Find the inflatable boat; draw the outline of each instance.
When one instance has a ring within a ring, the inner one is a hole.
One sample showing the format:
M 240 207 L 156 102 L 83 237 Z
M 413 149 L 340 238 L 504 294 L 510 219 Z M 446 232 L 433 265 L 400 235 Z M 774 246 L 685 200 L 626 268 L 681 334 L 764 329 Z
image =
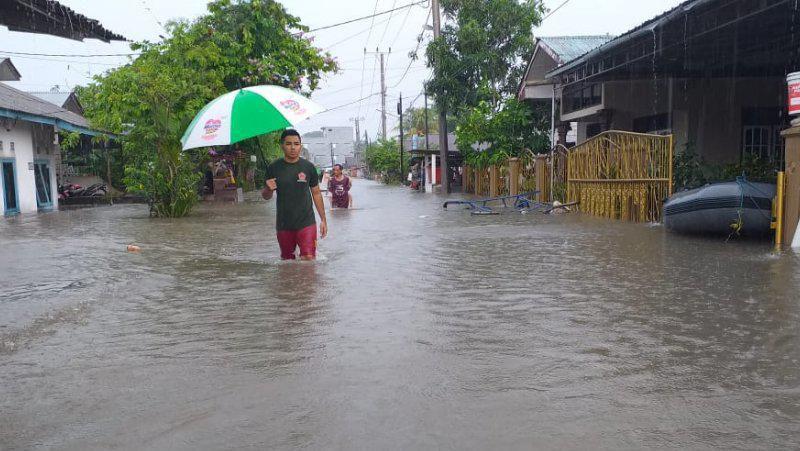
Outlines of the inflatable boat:
M 776 193 L 776 184 L 750 182 L 739 177 L 736 181 L 710 184 L 703 187 L 674 194 L 664 203 L 664 223 L 667 229 L 679 233 L 724 235 L 737 234 L 756 237 L 768 235 L 770 233 L 772 201 Z

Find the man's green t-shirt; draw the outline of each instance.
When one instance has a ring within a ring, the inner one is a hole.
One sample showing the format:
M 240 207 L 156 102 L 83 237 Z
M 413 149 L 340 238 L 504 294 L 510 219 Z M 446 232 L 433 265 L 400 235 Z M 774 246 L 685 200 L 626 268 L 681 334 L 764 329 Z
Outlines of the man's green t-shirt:
M 278 231 L 289 230 L 298 230 L 316 224 L 311 193 L 310 189 L 318 186 L 318 176 L 315 166 L 301 157 L 296 163 L 288 163 L 281 157 L 269 165 L 266 173 L 267 179 L 275 178 L 277 186 L 277 212 L 276 227 Z

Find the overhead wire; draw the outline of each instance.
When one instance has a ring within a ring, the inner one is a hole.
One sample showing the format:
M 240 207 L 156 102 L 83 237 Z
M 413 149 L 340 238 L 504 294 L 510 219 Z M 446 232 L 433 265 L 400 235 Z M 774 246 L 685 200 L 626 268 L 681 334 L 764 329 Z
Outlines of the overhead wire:
M 428 0 L 424 0 L 404 5 L 388 10 L 380 12 L 376 12 L 378 3 L 376 0 L 376 7 L 373 14 L 329 25 L 315 28 L 308 30 L 308 32 L 314 32 L 328 29 L 345 25 L 363 20 L 372 19 L 379 16 L 392 13 L 396 11 L 427 3 Z

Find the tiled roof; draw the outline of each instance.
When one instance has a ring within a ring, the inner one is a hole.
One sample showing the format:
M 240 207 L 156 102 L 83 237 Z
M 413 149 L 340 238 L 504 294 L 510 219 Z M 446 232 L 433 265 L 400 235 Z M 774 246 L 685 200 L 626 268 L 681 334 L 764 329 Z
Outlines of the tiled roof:
M 577 58 L 602 45 L 615 38 L 615 36 L 609 35 L 603 35 L 599 36 L 571 36 L 549 37 L 538 37 L 539 42 L 547 47 L 554 55 L 550 55 L 557 58 L 557 63 L 563 64 Z

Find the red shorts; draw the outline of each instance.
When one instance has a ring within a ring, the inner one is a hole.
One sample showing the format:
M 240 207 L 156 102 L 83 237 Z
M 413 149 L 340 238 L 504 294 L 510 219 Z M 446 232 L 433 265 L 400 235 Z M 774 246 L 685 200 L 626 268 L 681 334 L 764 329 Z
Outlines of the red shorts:
M 316 245 L 317 239 L 316 224 L 314 224 L 298 230 L 291 230 L 277 231 L 277 238 L 281 251 L 281 259 L 286 260 L 290 260 L 295 259 L 295 251 L 296 247 L 300 247 L 300 257 L 316 257 Z

